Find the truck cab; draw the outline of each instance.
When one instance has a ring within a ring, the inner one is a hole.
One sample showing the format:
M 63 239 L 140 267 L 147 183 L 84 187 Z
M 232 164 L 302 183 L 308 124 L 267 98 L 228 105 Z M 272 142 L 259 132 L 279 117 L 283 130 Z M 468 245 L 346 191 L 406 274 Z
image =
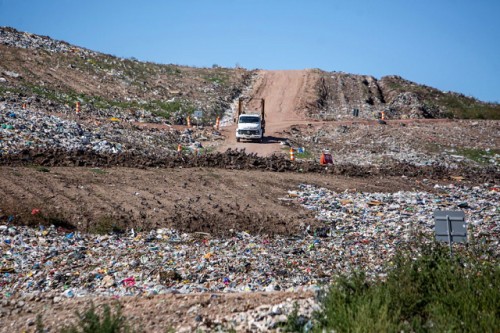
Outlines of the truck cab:
M 260 114 L 241 114 L 238 119 L 238 125 L 236 131 L 236 139 L 238 143 L 242 139 L 253 140 L 257 140 L 260 142 L 262 142 L 264 132 L 264 128 L 261 116 Z

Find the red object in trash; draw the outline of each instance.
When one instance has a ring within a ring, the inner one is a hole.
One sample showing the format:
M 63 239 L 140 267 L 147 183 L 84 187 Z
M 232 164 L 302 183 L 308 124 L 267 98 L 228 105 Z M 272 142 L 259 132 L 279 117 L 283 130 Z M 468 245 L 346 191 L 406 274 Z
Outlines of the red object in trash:
M 136 282 L 134 277 L 130 277 L 128 278 L 127 278 L 122 281 L 124 285 L 124 286 L 128 287 L 132 287 L 136 285 L 135 284 Z
M 31 214 L 33 215 L 37 215 L 41 212 L 40 209 L 36 208 L 32 209 L 32 210 Z

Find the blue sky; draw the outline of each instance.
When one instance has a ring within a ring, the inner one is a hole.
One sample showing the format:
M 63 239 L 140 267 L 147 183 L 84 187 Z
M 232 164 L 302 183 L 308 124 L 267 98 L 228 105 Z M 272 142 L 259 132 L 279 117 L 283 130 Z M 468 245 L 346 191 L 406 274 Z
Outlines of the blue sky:
M 140 60 L 203 67 L 209 67 L 215 64 L 226 67 L 241 66 L 250 69 L 292 69 L 319 68 L 324 70 L 372 75 L 379 78 L 385 75 L 399 75 L 407 79 L 448 91 L 455 91 L 487 101 L 500 102 L 500 0 L 341 0 L 286 0 L 179 0 L 175 1 L 129 0 L 0 0 L 0 25 L 48 36 L 91 49 L 123 57 L 134 57 Z

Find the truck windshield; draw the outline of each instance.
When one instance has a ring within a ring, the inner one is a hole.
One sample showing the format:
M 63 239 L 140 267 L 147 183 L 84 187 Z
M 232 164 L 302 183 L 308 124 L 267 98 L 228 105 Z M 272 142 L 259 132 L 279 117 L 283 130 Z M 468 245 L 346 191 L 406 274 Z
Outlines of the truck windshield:
M 259 123 L 259 117 L 251 116 L 241 116 L 239 120 L 240 123 Z

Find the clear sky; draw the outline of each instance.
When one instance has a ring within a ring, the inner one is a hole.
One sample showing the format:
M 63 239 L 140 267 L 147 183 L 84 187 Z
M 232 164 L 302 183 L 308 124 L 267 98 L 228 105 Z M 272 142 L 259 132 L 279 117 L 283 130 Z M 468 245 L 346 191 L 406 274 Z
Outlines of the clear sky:
M 399 75 L 407 79 L 448 91 L 455 91 L 487 101 L 500 102 L 500 0 L 224 0 L 0 0 L 0 25 L 13 27 L 19 30 L 44 35 L 108 54 L 160 63 L 207 67 L 215 64 L 226 67 L 239 66 L 250 69 L 294 69 L 319 68 L 323 70 L 372 75 L 379 78 L 385 75 Z

